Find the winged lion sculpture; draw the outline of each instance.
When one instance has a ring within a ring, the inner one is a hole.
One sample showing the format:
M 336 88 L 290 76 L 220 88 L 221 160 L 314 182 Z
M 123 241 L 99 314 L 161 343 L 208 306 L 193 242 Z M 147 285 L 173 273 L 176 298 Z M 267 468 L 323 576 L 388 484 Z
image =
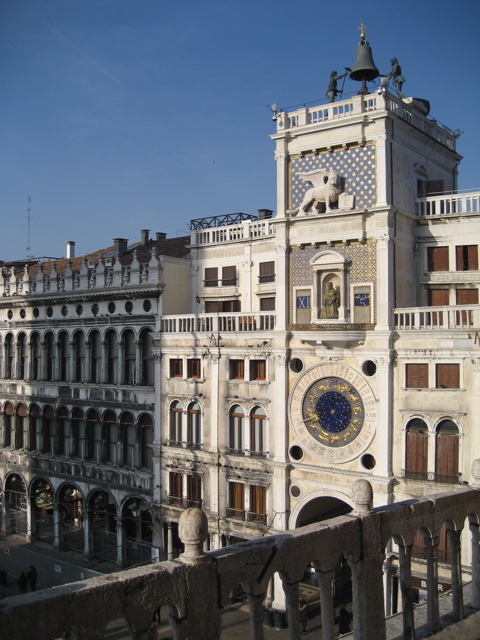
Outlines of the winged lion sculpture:
M 320 203 L 325 203 L 325 211 L 328 212 L 332 210 L 331 203 L 336 202 L 340 193 L 342 192 L 341 182 L 339 174 L 335 170 L 326 171 L 322 169 L 319 169 L 305 173 L 296 174 L 303 180 L 310 183 L 314 186 L 307 190 L 299 209 L 292 215 L 303 214 L 307 214 L 307 208 L 312 204 L 311 213 L 319 213 L 318 207 Z

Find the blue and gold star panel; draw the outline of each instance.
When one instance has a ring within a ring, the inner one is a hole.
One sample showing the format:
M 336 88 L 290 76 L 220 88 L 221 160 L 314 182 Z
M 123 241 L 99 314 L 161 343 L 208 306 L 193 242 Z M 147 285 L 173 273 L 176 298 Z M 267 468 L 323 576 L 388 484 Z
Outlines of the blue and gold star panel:
M 291 211 L 299 208 L 306 191 L 311 185 L 298 177 L 297 173 L 304 173 L 319 169 L 327 171 L 336 170 L 345 181 L 344 193 L 355 195 L 355 209 L 361 210 L 375 206 L 376 202 L 376 153 L 374 144 L 370 144 L 363 147 L 354 147 L 346 149 L 337 149 L 332 152 L 311 153 L 302 157 L 293 157 L 290 161 L 290 182 L 289 207 Z

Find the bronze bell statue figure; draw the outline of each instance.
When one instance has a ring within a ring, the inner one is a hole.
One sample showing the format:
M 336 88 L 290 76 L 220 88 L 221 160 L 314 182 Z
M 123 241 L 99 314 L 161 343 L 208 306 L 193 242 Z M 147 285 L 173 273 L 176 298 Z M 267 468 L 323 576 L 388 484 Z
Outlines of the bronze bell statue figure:
M 369 93 L 366 84 L 367 81 L 371 81 L 378 77 L 380 74 L 373 60 L 372 51 L 367 41 L 366 43 L 365 36 L 364 26 L 362 22 L 361 29 L 361 40 L 357 48 L 355 62 L 349 77 L 353 80 L 360 81 L 363 83 L 359 94 L 364 95 Z

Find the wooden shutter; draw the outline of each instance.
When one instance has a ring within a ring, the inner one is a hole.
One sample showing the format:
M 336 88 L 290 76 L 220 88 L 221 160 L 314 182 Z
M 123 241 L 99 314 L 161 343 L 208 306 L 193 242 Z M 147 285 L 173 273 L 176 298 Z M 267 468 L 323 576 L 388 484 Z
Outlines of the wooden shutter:
M 457 304 L 461 305 L 466 304 L 464 305 L 471 304 L 478 304 L 478 289 L 456 289 L 456 298 Z
M 205 268 L 205 287 L 214 287 L 218 286 L 218 269 L 215 267 L 211 268 Z
M 275 309 L 275 297 L 271 297 L 267 298 L 261 298 L 260 301 L 260 310 L 263 311 L 274 311 Z
M 428 388 L 428 364 L 413 364 L 406 364 L 406 388 Z
M 432 272 L 435 271 L 449 271 L 449 247 L 428 247 L 428 271 Z
M 459 388 L 459 382 L 460 368 L 459 364 L 436 364 L 436 388 Z
M 457 271 L 478 271 L 478 245 L 463 245 L 461 246 L 456 246 L 456 267 Z
M 445 476 L 457 479 L 458 473 L 459 441 L 458 434 L 450 434 L 438 433 L 436 440 L 436 456 L 435 473 L 440 476 Z M 443 478 L 439 478 L 440 482 Z
M 449 289 L 430 289 L 429 292 L 429 306 L 449 306 Z
M 205 312 L 208 313 L 217 313 L 221 311 L 221 302 L 219 301 L 213 300 L 215 301 L 205 301 Z
M 416 474 L 421 474 L 421 476 L 415 479 L 421 479 L 424 473 L 424 479 L 427 479 L 428 447 L 428 436 L 426 432 L 413 429 L 407 432 L 406 445 L 406 472 L 412 472 Z
M 429 196 L 443 194 L 444 192 L 444 179 L 438 180 L 430 180 L 425 182 L 425 193 L 427 197 Z
M 236 267 L 234 266 L 222 267 L 222 286 L 236 286 Z
M 260 263 L 259 268 L 259 282 L 262 283 L 275 282 L 275 262 L 273 261 L 268 262 Z

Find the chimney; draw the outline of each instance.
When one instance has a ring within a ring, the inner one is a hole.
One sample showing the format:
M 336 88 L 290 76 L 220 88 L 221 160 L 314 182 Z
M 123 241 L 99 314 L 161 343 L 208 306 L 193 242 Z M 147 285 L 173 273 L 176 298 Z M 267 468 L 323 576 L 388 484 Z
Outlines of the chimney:
M 123 238 L 117 238 L 113 240 L 114 244 L 114 248 L 115 254 L 118 257 L 123 254 L 126 253 L 128 246 L 128 240 Z
M 146 246 L 148 244 L 149 240 L 149 231 L 151 230 L 145 229 L 143 230 L 141 230 L 141 244 L 142 246 Z
M 259 220 L 271 219 L 273 216 L 273 210 L 265 209 L 259 209 L 258 212 L 258 216 Z
M 66 244 L 66 255 L 67 259 L 70 259 L 75 257 L 75 242 L 73 241 L 67 241 Z
M 167 236 L 167 234 L 163 232 L 156 232 L 156 239 L 157 241 L 161 240 L 165 240 Z

